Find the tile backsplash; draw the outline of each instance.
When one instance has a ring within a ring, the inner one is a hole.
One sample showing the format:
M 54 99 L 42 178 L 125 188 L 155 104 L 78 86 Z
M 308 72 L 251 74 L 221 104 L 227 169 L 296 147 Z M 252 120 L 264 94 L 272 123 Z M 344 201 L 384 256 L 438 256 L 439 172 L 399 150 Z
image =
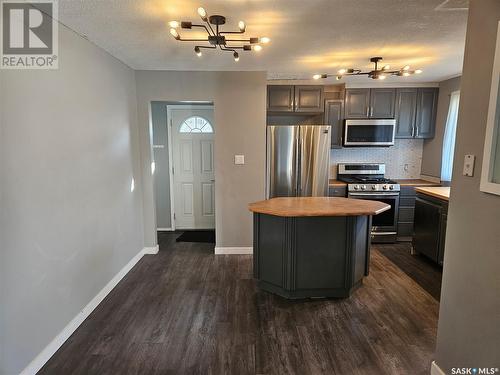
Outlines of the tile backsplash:
M 330 178 L 336 178 L 337 174 L 337 163 L 343 163 L 365 162 L 376 163 L 386 163 L 386 177 L 396 179 L 420 178 L 423 147 L 423 140 L 419 139 L 395 139 L 395 146 L 387 147 L 357 147 L 337 149 L 330 150 Z

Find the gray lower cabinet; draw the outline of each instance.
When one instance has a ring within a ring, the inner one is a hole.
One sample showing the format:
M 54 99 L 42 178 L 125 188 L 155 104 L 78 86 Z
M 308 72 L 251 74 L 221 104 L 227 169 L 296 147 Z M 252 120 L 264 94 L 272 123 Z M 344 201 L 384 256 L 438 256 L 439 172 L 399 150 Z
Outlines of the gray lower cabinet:
M 414 225 L 414 219 L 415 199 L 416 197 L 415 192 L 415 188 L 412 186 L 401 186 L 399 205 L 399 209 L 397 231 L 397 240 L 404 242 L 410 242 L 412 241 Z
M 447 220 L 448 202 L 423 194 L 417 193 L 415 208 L 415 215 L 414 234 L 412 243 L 414 251 L 424 255 L 442 266 L 443 263 Z
M 396 124 L 396 138 L 413 138 L 428 139 L 434 137 L 438 94 L 438 88 L 402 88 L 396 90 L 396 108 L 395 112 Z
M 343 100 L 325 100 L 325 124 L 326 124 L 331 126 L 331 148 L 342 148 L 343 119 L 344 121 L 344 104 Z
M 332 197 L 344 197 L 344 199 L 347 195 L 347 186 L 329 186 L 329 196 Z
M 320 85 L 299 85 L 295 86 L 291 85 L 269 85 L 267 88 L 267 112 L 282 112 L 291 113 L 289 112 L 310 113 L 322 113 L 324 110 L 324 87 Z

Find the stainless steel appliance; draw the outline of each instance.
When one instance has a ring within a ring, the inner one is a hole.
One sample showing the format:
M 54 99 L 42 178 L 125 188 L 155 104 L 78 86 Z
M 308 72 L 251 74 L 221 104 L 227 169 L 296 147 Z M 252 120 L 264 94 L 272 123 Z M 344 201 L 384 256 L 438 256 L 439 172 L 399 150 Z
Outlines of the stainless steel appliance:
M 372 220 L 372 242 L 377 243 L 387 243 L 396 242 L 399 205 L 400 186 L 397 182 L 384 178 L 385 170 L 385 164 L 373 163 L 359 163 L 345 164 L 338 164 L 338 179 L 347 183 L 347 192 L 348 198 L 365 199 L 380 201 L 390 205 L 391 209 L 373 217 Z
M 349 119 L 345 121 L 344 134 L 344 146 L 390 146 L 394 145 L 394 141 L 396 124 L 396 119 Z
M 307 125 L 302 126 L 268 126 L 267 133 L 267 185 L 266 194 L 267 198 L 290 196 L 328 196 L 328 186 L 330 151 L 330 126 L 320 125 Z

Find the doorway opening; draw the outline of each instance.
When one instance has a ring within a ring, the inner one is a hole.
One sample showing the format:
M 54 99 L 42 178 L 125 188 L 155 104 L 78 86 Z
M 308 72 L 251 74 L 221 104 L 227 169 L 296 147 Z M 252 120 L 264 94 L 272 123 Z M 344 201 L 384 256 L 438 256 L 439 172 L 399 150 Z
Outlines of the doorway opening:
M 212 103 L 193 103 L 151 102 L 153 154 L 152 169 L 154 180 L 157 231 L 181 231 L 186 233 L 178 237 L 178 241 L 198 242 L 200 238 L 208 238 L 199 233 L 205 231 L 215 231 L 215 176 L 214 155 L 215 135 L 216 125 L 214 121 L 214 109 Z

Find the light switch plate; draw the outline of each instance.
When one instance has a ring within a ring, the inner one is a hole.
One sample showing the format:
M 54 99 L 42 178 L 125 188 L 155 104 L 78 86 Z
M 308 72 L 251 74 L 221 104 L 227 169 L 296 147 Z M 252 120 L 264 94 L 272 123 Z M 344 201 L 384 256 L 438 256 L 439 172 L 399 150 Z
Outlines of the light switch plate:
M 234 163 L 237 165 L 244 165 L 245 163 L 244 155 L 235 155 L 234 158 Z
M 472 177 L 474 172 L 475 156 L 476 155 L 465 155 L 464 162 L 463 171 L 463 175 L 466 176 Z

